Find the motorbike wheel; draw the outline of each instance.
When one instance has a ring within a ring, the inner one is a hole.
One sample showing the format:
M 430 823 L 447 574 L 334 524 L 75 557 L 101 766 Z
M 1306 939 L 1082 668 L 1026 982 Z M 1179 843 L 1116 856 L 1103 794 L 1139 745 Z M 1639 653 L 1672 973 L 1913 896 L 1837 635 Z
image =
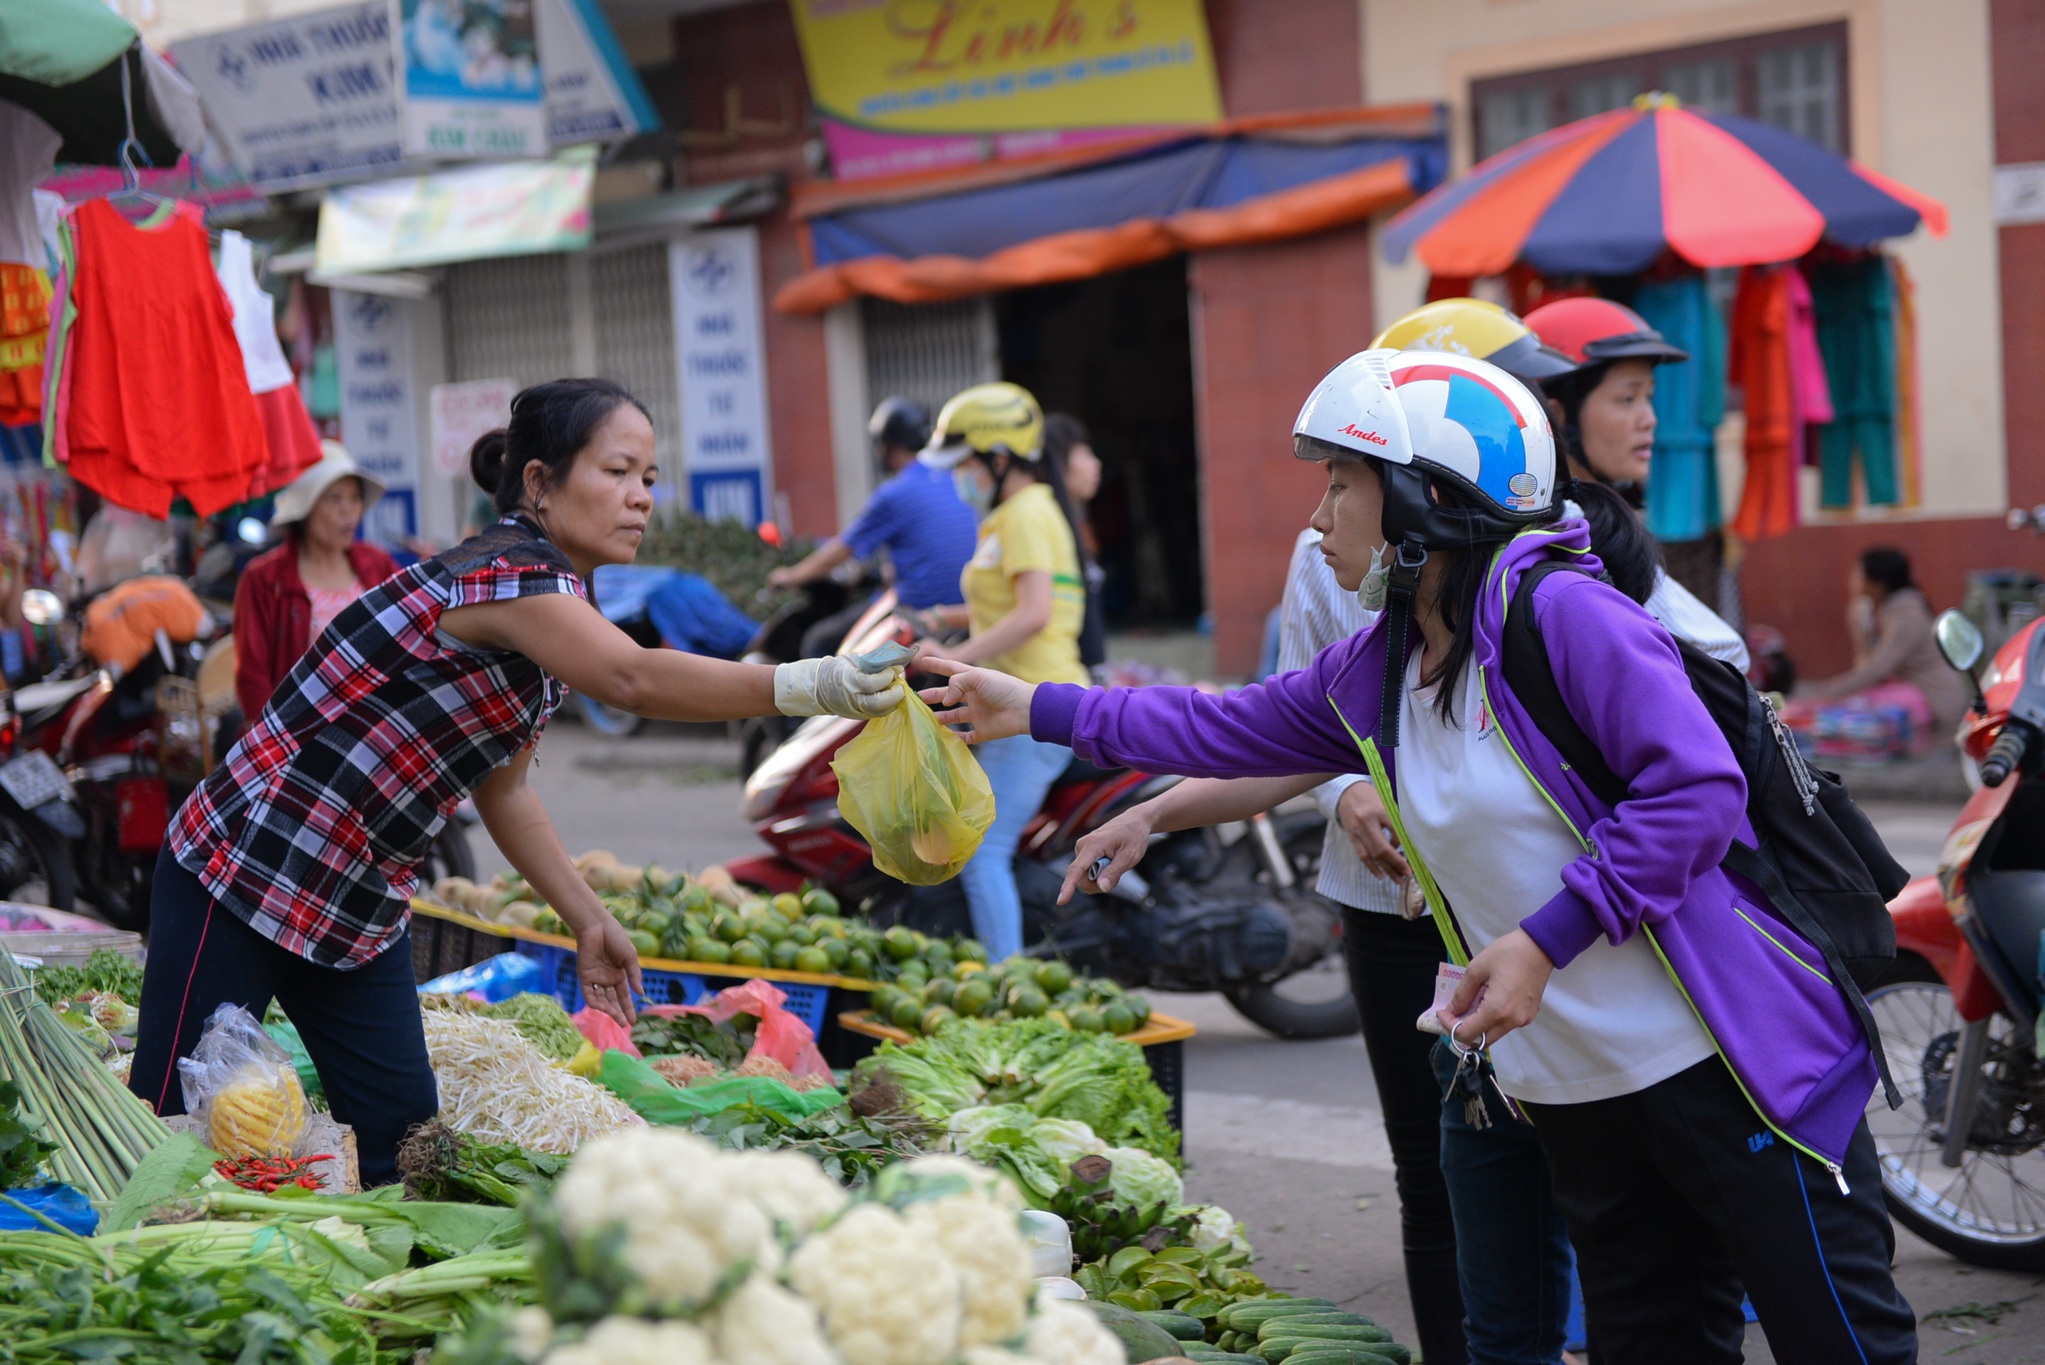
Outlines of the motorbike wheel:
M 421 887 L 429 887 L 442 878 L 453 876 L 474 879 L 476 872 L 474 857 L 467 835 L 467 826 L 462 820 L 450 818 L 435 837 L 420 868 L 419 877 Z
M 584 722 L 598 733 L 610 737 L 625 737 L 636 733 L 643 723 L 642 718 L 633 713 L 615 708 L 578 693 L 576 697 Z
M 2037 1193 L 2045 1187 L 2045 1067 L 2009 1019 L 1999 1013 L 1992 1020 L 1980 1096 L 1960 1166 L 1951 1169 L 1942 1163 L 1946 1103 L 1963 1028 L 1951 992 L 1928 962 L 1901 954 L 1891 978 L 1868 995 L 1897 1084 L 1906 1097 L 1903 1109 L 1890 1111 L 1878 1090 L 1865 1115 L 1875 1141 L 1886 1203 L 1895 1219 L 1935 1246 L 1961 1260 L 1986 1267 L 2026 1271 L 2045 1270 L 2045 1206 Z
M 1273 892 L 1288 903 L 1297 927 L 1309 933 L 1325 921 L 1326 949 L 1316 959 L 1277 981 L 1240 987 L 1226 993 L 1231 1004 L 1242 1016 L 1283 1040 L 1306 1040 L 1344 1036 L 1357 1032 L 1361 1025 L 1341 946 L 1339 911 L 1310 889 L 1317 882 L 1325 825 L 1317 812 L 1302 812 L 1276 818 L 1276 828 L 1282 849 L 1300 882 L 1294 890 Z
M 35 818 L 0 814 L 0 896 L 15 901 L 69 912 L 75 908 L 77 893 L 76 870 L 69 845 Z

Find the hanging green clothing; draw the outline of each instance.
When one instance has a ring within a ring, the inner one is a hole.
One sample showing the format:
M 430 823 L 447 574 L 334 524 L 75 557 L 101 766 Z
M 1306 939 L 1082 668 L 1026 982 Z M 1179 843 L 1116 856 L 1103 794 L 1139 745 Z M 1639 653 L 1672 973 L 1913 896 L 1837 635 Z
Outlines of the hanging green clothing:
M 1653 404 L 1658 421 L 1645 496 L 1646 523 L 1651 534 L 1662 542 L 1695 541 L 1723 525 L 1715 457 L 1716 431 L 1724 415 L 1727 341 L 1725 324 L 1700 272 L 1646 282 L 1635 293 L 1631 306 L 1665 338 L 1688 353 L 1690 360 L 1658 366 Z
M 1854 466 L 1857 457 L 1868 505 L 1895 506 L 1903 500 L 1895 434 L 1896 403 L 1896 350 L 1893 291 L 1886 259 L 1871 254 L 1857 259 L 1813 262 L 1806 271 L 1813 298 L 1817 339 L 1824 359 L 1835 415 L 1834 422 L 1817 429 L 1822 507 L 1845 510 L 1854 504 Z

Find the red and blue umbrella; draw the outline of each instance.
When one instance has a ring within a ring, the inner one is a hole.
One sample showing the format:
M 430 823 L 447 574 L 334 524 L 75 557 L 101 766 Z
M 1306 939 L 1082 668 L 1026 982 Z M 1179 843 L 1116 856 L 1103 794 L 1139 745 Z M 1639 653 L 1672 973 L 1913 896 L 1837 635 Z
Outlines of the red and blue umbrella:
M 1781 262 L 1800 256 L 1823 239 L 1854 248 L 1909 234 L 1921 224 L 1943 237 L 1947 218 L 1942 205 L 1785 129 L 1746 118 L 1682 108 L 1673 97 L 1651 94 L 1626 107 L 1550 130 L 1500 152 L 1409 206 L 1389 223 L 1383 236 L 1388 257 L 1401 262 L 1412 251 L 1438 276 L 1498 275 L 1520 260 L 1548 275 L 1620 275 L 1646 270 L 1667 251 L 1703 268 Z

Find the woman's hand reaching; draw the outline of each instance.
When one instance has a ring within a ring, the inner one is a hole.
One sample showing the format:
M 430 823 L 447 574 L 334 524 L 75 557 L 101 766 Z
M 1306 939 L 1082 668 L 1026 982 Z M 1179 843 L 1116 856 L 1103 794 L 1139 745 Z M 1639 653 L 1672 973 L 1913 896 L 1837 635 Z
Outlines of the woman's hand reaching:
M 1143 804 L 1129 809 L 1079 839 L 1058 899 L 1060 905 L 1067 903 L 1076 889 L 1085 888 L 1089 894 L 1111 892 L 1120 879 L 1121 875 L 1141 860 L 1148 848 L 1153 827 Z M 1092 865 L 1104 857 L 1110 861 L 1097 877 L 1088 876 Z
M 917 669 L 950 678 L 948 686 L 927 689 L 919 695 L 937 711 L 937 720 L 946 725 L 967 724 L 971 728 L 962 737 L 974 743 L 1026 734 L 1030 732 L 1030 713 L 1036 685 L 990 669 L 973 667 L 956 661 L 932 656 L 917 659 Z
M 636 1016 L 633 995 L 644 992 L 637 953 L 625 929 L 607 912 L 600 921 L 577 933 L 578 975 L 586 1001 L 617 1021 L 622 1026 L 630 1028 Z

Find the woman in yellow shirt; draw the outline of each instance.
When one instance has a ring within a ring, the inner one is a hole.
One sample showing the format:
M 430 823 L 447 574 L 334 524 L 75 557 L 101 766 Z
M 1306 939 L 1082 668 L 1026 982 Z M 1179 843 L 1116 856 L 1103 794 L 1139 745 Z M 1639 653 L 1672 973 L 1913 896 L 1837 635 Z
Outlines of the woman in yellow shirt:
M 1012 383 L 990 383 L 964 390 L 944 406 L 922 460 L 936 468 L 955 470 L 966 498 L 985 510 L 975 554 L 961 576 L 970 639 L 945 651 L 949 657 L 1001 670 L 1027 682 L 1091 682 L 1080 656 L 1079 637 L 1085 613 L 1085 592 L 1076 542 L 1057 465 L 1043 455 L 1043 415 L 1033 395 Z M 1038 742 L 1025 734 L 981 744 L 975 749 L 995 795 L 995 817 L 977 852 L 961 873 L 976 935 L 996 962 L 1023 950 L 1021 902 L 1013 874 L 1013 858 L 1022 834 L 1073 755 L 1066 747 Z

